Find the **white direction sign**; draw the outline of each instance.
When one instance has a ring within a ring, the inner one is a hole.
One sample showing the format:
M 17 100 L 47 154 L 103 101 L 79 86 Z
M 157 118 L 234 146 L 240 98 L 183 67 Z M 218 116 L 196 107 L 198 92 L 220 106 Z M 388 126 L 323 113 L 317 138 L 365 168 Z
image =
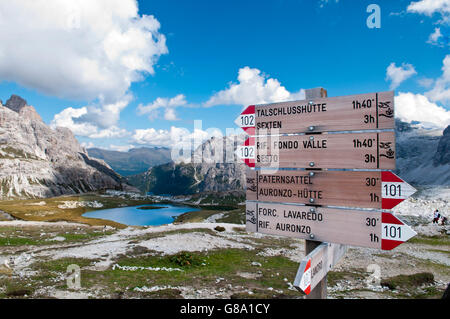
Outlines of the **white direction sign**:
M 384 132 L 360 132 L 312 135 L 304 135 L 258 136 L 248 138 L 237 151 L 237 155 L 251 168 L 317 168 L 324 169 L 328 168 L 367 169 L 377 169 L 394 170 L 396 162 L 395 134 L 392 130 Z
M 298 270 L 293 286 L 300 289 L 308 295 L 347 252 L 347 246 L 345 245 L 324 242 L 320 245 L 303 259 Z
M 294 170 L 282 170 L 274 171 L 246 169 L 246 190 L 247 200 L 256 201 L 303 204 L 311 204 L 325 206 L 356 207 L 379 209 L 392 209 L 415 193 L 416 189 L 391 172 L 387 171 L 318 171 Z
M 394 91 L 325 98 L 318 98 L 311 100 L 295 101 L 248 106 L 238 117 L 234 123 L 250 135 L 265 135 L 316 132 L 359 130 L 391 129 L 395 128 L 394 115 Z
M 269 203 L 247 201 L 246 210 L 246 221 L 247 231 L 324 242 L 328 242 L 386 250 L 391 250 L 418 234 L 414 230 L 390 213 L 377 211 L 344 209 Z

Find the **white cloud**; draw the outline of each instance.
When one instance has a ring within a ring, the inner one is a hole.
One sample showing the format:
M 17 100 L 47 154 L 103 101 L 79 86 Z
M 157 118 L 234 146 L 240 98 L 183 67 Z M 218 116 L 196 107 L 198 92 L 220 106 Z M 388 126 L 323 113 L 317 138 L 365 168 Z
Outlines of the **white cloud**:
M 404 63 L 399 67 L 396 66 L 395 63 L 391 63 L 388 67 L 387 69 L 386 76 L 386 80 L 391 81 L 390 89 L 392 90 L 397 88 L 401 83 L 417 73 L 414 68 L 411 64 L 406 64 Z
M 429 88 L 432 87 L 433 83 L 434 83 L 434 79 L 426 78 L 425 77 L 418 80 L 419 85 L 420 85 L 425 88 Z
M 122 110 L 128 105 L 132 98 L 129 89 L 132 83 L 143 79 L 147 74 L 154 74 L 154 67 L 159 57 L 168 52 L 165 36 L 159 32 L 160 24 L 153 15 L 139 15 L 137 0 L 81 0 L 73 1 L 51 0 L 17 0 L 0 2 L 0 80 L 11 81 L 56 97 L 88 101 L 89 105 L 78 109 L 69 108 L 54 116 L 52 125 L 64 126 L 73 130 L 76 135 L 101 137 L 123 135 L 124 131 L 116 127 Z
M 422 0 L 415 2 L 411 2 L 407 8 L 407 11 L 410 12 L 416 13 L 423 14 L 430 16 L 434 13 L 438 12 L 443 14 L 446 13 L 450 13 L 450 2 L 447 0 Z
M 177 116 L 176 115 L 175 110 L 172 108 L 168 108 L 165 113 L 164 117 L 166 120 L 173 121 L 178 120 Z
M 246 67 L 240 69 L 238 76 L 238 83 L 230 83 L 228 88 L 213 95 L 204 105 L 204 106 L 208 107 L 216 105 L 229 105 L 234 104 L 241 105 L 262 104 L 274 102 L 280 102 L 284 101 L 304 99 L 304 89 L 294 93 L 289 92 L 277 79 L 268 78 L 257 69 L 246 66 Z
M 396 117 L 403 121 L 410 123 L 413 121 L 417 121 L 426 124 L 442 129 L 450 125 L 450 112 L 443 107 L 431 102 L 426 96 L 420 94 L 406 93 L 400 93 L 395 98 Z
M 396 116 L 403 121 L 410 123 L 414 121 L 420 122 L 423 125 L 435 127 L 442 129 L 450 125 L 450 110 L 447 109 L 448 104 L 445 104 L 450 101 L 450 54 L 444 58 L 442 70 L 443 72 L 439 78 L 435 79 L 423 78 L 419 80 L 419 84 L 430 89 L 423 94 L 404 93 L 400 93 L 395 97 L 396 111 Z M 402 78 L 400 69 L 398 79 Z
M 442 74 L 439 78 L 434 81 L 434 87 L 429 91 L 424 94 L 431 100 L 435 102 L 441 102 L 446 103 L 450 102 L 450 54 L 445 57 L 443 61 Z
M 439 27 L 438 26 L 432 34 L 431 33 L 427 42 L 428 43 L 435 45 L 440 45 L 440 40 L 443 36 L 441 32 Z
M 320 0 L 319 3 L 319 7 L 322 8 L 326 5 L 334 1 L 330 0 Z M 339 3 L 339 0 L 334 0 L 335 3 Z
M 88 136 L 88 137 L 96 139 L 113 138 L 120 138 L 125 137 L 130 135 L 130 134 L 127 130 L 120 128 L 116 126 L 111 126 L 111 127 L 100 130 L 97 132 Z
M 70 107 L 65 109 L 61 112 L 55 115 L 53 120 L 50 125 L 53 129 L 59 126 L 69 128 L 75 135 L 80 136 L 88 136 L 94 134 L 99 130 L 96 126 L 89 123 L 83 122 L 76 122 L 75 120 L 79 118 L 87 113 L 87 107 L 78 108 L 74 108 Z
M 192 132 L 185 128 L 182 128 L 173 126 L 168 130 L 157 130 L 153 128 L 135 130 L 134 134 L 131 139 L 132 143 L 141 145 L 154 146 L 167 147 L 172 149 L 172 160 L 177 162 L 181 161 L 188 162 L 190 161 L 191 153 L 199 147 L 203 142 L 212 137 L 222 137 L 223 135 L 219 129 L 211 129 L 203 130 L 200 128 L 195 128 Z
M 445 25 L 450 24 L 450 0 L 419 0 L 421 1 L 411 2 L 407 8 L 407 12 L 427 15 L 430 17 L 436 14 L 442 18 L 436 22 Z
M 106 104 L 114 103 L 126 94 L 132 82 L 141 80 L 144 74 L 154 74 L 154 66 L 160 55 L 168 52 L 164 35 L 159 32 L 160 24 L 154 16 L 138 15 L 137 0 L 84 0 L 72 1 L 50 0 L 16 0 L 0 2 L 0 41 L 2 45 L 0 51 L 0 79 L 16 82 L 24 86 L 35 89 L 50 95 L 65 98 L 84 100 L 102 99 Z
M 54 118 L 50 124 L 51 128 L 61 127 L 65 127 L 70 129 L 75 135 L 80 136 L 92 138 L 116 138 L 123 137 L 129 135 L 129 134 L 125 129 L 121 129 L 113 125 L 109 127 L 101 129 L 96 125 L 89 122 L 83 121 L 83 117 L 88 115 L 88 107 L 76 108 L 72 108 L 70 107 L 65 109 L 61 112 L 55 115 Z
M 81 116 L 78 120 L 80 122 L 86 122 L 100 127 L 101 128 L 108 128 L 117 124 L 117 123 L 120 118 L 120 114 L 122 110 L 128 106 L 132 99 L 132 95 L 128 94 L 124 96 L 119 100 L 114 103 L 108 103 L 110 104 L 100 102 L 99 104 L 95 104 L 87 106 L 86 107 L 87 112 Z
M 175 108 L 181 106 L 188 105 L 185 97 L 182 93 L 172 98 L 163 98 L 159 97 L 153 102 L 147 105 L 140 104 L 138 107 L 138 114 L 142 115 L 145 114 L 149 114 L 149 119 L 152 120 L 158 118 L 158 109 L 164 109 L 165 114 L 164 115 L 165 120 L 178 120 L 176 115 Z
M 85 148 L 87 149 L 91 148 L 95 148 L 96 147 L 93 142 L 89 141 L 90 142 L 81 142 L 80 145 Z
M 213 136 L 222 136 L 222 133 L 218 130 L 206 130 L 206 131 L 197 128 L 192 132 L 185 128 L 177 127 L 173 126 L 168 130 L 157 130 L 153 128 L 145 129 L 136 129 L 132 137 L 132 142 L 137 144 L 153 146 L 159 146 L 170 147 L 177 144 L 182 143 L 191 143 L 194 138 L 200 143 Z
M 110 151 L 111 150 L 122 152 L 127 152 L 135 146 L 131 145 L 112 145 L 112 143 L 109 147 Z

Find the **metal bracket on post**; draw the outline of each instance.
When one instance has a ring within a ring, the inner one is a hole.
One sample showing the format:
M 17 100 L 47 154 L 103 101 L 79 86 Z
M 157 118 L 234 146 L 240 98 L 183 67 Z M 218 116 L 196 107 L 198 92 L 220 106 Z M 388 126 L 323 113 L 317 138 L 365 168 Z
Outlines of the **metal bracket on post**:
M 304 299 L 327 299 L 327 277 L 325 276 L 319 284 L 313 289 L 309 295 L 304 296 Z M 327 98 L 327 92 L 324 88 L 318 87 L 320 88 L 309 89 L 305 90 L 305 100 L 313 103 L 314 99 L 321 98 Z M 322 242 L 307 240 L 305 242 L 305 256 L 311 253 L 315 249 L 322 244 Z M 311 126 L 310 130 L 312 133 L 315 129 Z M 311 168 L 315 166 L 312 164 Z

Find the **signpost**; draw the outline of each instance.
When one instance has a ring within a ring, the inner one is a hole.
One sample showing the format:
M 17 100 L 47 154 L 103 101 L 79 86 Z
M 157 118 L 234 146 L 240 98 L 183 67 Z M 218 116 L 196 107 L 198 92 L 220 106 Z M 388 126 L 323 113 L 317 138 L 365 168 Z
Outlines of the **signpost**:
M 347 245 L 389 250 L 393 249 L 416 235 L 414 230 L 386 210 L 391 209 L 412 195 L 416 190 L 396 175 L 386 170 L 394 170 L 396 166 L 394 107 L 394 92 L 386 92 L 327 98 L 325 89 L 320 88 L 305 91 L 306 100 L 248 106 L 235 121 L 250 137 L 236 150 L 236 154 L 247 166 L 247 182 L 246 225 L 248 231 L 297 238 L 305 240 L 305 257 L 300 266 L 294 285 L 305 292 L 309 298 L 326 298 L 326 274 L 345 253 Z
M 283 170 L 267 173 L 263 170 L 255 170 L 247 169 L 246 174 L 246 200 L 285 203 L 293 203 L 351 207 L 359 207 L 379 209 L 391 209 L 415 193 L 416 189 L 389 171 L 327 171 Z
M 250 137 L 237 150 L 237 155 L 242 158 L 249 167 L 290 168 L 314 168 L 369 169 L 395 169 L 395 132 L 376 132 L 374 133 L 354 133 L 334 134 L 279 136 L 262 136 Z
M 412 229 L 390 213 L 370 210 L 359 210 L 304 206 L 257 202 L 248 201 L 246 205 L 246 223 L 247 231 L 324 242 L 341 243 L 341 244 L 386 250 L 391 250 L 416 235 Z
M 240 114 L 235 123 L 250 135 L 256 135 L 275 134 L 271 131 L 276 129 L 276 134 L 302 133 L 309 132 L 324 132 L 354 130 L 365 130 L 390 129 L 394 127 L 394 91 L 327 98 L 317 96 L 311 96 L 305 100 L 300 101 L 276 103 L 261 105 L 256 105 L 249 106 Z
M 339 244 L 327 243 L 322 243 L 313 251 L 303 259 L 298 270 L 293 286 L 309 295 L 314 288 L 326 277 L 328 271 L 332 269 L 337 262 L 344 256 L 347 251 L 347 246 Z

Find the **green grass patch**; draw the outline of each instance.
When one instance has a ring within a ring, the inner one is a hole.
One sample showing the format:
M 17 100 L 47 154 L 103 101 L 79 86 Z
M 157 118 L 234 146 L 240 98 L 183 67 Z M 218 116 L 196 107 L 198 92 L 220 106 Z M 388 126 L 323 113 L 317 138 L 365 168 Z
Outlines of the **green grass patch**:
M 175 221 L 173 222 L 178 223 L 189 223 L 202 222 L 206 219 L 216 214 L 220 213 L 219 211 L 211 210 L 201 210 L 199 211 L 187 212 L 176 217 Z
M 34 245 L 41 245 L 45 243 L 44 241 L 34 240 L 29 238 L 15 237 L 8 237 L 6 238 L 0 237 L 0 246 L 15 246 Z
M 430 286 L 432 287 L 425 287 L 424 289 L 413 294 L 412 297 L 416 299 L 441 299 L 444 292 L 444 290 L 437 289 L 435 286 Z
M 391 290 L 394 290 L 400 288 L 416 288 L 421 286 L 425 284 L 430 284 L 434 283 L 434 274 L 427 272 L 419 273 L 409 275 L 400 275 L 393 277 L 382 279 L 380 285 L 387 287 Z
M 450 267 L 447 265 L 439 263 L 436 262 L 428 259 L 427 260 L 423 259 L 415 259 L 415 264 L 423 269 L 426 269 L 433 272 L 441 274 L 441 275 L 450 276 Z
M 183 229 L 167 231 L 155 232 L 149 233 L 139 236 L 136 237 L 132 240 L 136 243 L 138 243 L 141 241 L 148 240 L 156 238 L 163 237 L 175 234 L 180 234 L 195 233 L 193 232 L 208 234 L 214 236 L 216 235 L 216 232 L 210 229 L 206 228 L 194 228 L 190 229 Z
M 14 298 L 29 297 L 32 295 L 34 290 L 31 288 L 26 286 L 25 283 L 17 281 L 7 283 L 6 287 L 5 296 L 10 298 Z
M 64 258 L 60 259 L 38 262 L 33 264 L 33 269 L 46 272 L 61 272 L 65 273 L 67 271 L 67 267 L 74 264 L 79 266 L 80 268 L 91 265 L 95 260 L 79 258 Z
M 180 268 L 184 271 L 158 271 L 146 270 L 128 271 L 117 268 L 104 271 L 91 271 L 83 272 L 82 279 L 90 281 L 90 285 L 103 285 L 107 291 L 118 291 L 127 292 L 134 291 L 135 287 L 168 286 L 189 286 L 199 289 L 214 286 L 218 288 L 224 287 L 228 284 L 254 289 L 266 290 L 270 287 L 280 290 L 289 295 L 298 296 L 298 292 L 289 290 L 284 278 L 291 278 L 298 268 L 298 264 L 282 256 L 270 257 L 264 257 L 256 255 L 259 250 L 251 251 L 236 249 L 222 249 L 206 252 L 185 252 L 168 256 L 159 256 L 151 255 L 136 257 L 124 256 L 116 261 L 119 266 L 153 267 Z M 259 272 L 257 279 L 250 279 L 239 276 L 240 272 L 254 273 Z M 253 266 L 252 261 L 261 263 L 262 267 Z M 218 284 L 216 281 L 220 277 L 226 279 Z
M 100 237 L 112 235 L 115 232 L 109 231 L 105 231 L 107 232 L 98 232 L 78 233 L 71 233 L 61 234 L 60 236 L 64 237 L 67 240 L 64 242 L 73 242 L 86 241 L 94 239 Z
M 435 252 L 443 254 L 448 255 L 450 256 L 450 251 L 435 249 L 430 249 L 427 251 Z
M 53 239 L 56 237 L 61 237 L 65 238 L 64 243 L 71 242 L 81 242 L 90 240 L 104 236 L 110 235 L 114 233 L 114 231 L 100 231 L 97 229 L 86 227 L 79 229 L 75 226 L 70 227 L 66 229 L 63 229 L 59 227 L 55 227 L 51 224 L 43 228 L 41 227 L 23 227 L 19 228 L 9 227 L 0 227 L 0 246 L 21 246 L 50 245 L 61 243 Z
M 201 258 L 199 255 L 184 251 L 170 257 L 170 262 L 182 267 L 193 267 L 206 265 L 206 260 L 205 258 Z
M 157 291 L 151 292 L 149 292 L 131 293 L 131 296 L 135 295 L 135 297 L 142 299 L 142 298 L 155 299 L 183 299 L 182 295 L 180 290 L 171 288 L 167 288 L 169 289 L 162 289 Z
M 407 242 L 412 243 L 421 244 L 435 246 L 450 246 L 450 240 L 449 236 L 417 236 L 412 238 Z
M 329 271 L 327 274 L 327 284 L 331 287 L 335 286 L 339 281 L 346 280 L 361 280 L 367 277 L 368 273 L 362 269 L 352 269 L 354 270 L 342 271 Z
M 217 222 L 224 223 L 241 224 L 245 224 L 246 220 L 245 213 L 244 209 L 237 209 L 224 213 L 224 217 L 217 219 Z

